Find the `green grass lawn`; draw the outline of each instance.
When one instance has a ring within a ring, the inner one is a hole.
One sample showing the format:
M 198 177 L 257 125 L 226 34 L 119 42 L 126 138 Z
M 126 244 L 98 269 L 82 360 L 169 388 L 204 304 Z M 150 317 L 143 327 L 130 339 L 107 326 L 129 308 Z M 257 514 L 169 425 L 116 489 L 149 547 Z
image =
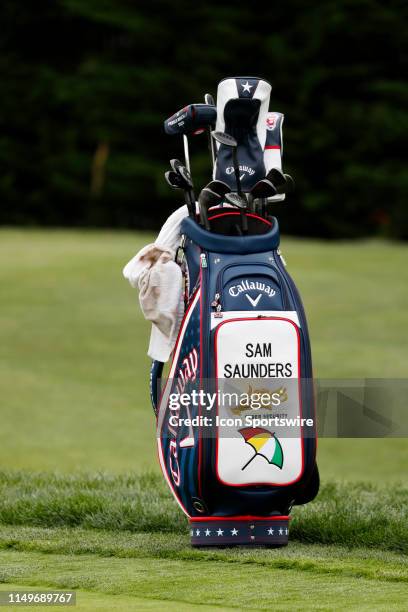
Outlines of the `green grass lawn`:
M 146 352 L 150 328 L 139 313 L 137 294 L 120 275 L 123 264 L 153 236 L 126 232 L 36 231 L 0 230 L 0 370 L 1 400 L 0 459 L 2 498 L 0 506 L 0 579 L 4 584 L 78 588 L 81 610 L 131 610 L 213 608 L 283 609 L 406 609 L 406 497 L 408 450 L 406 439 L 362 440 L 319 440 L 318 458 L 323 482 L 322 494 L 314 504 L 296 510 L 288 549 L 277 551 L 191 551 L 182 518 L 160 482 L 154 480 L 157 471 L 154 424 L 148 393 L 148 360 Z M 330 243 L 283 238 L 282 248 L 290 271 L 302 293 L 310 325 L 315 375 L 322 378 L 408 377 L 408 273 L 406 245 L 381 242 Z M 86 494 L 89 487 L 78 473 L 105 473 L 95 496 Z M 54 480 L 49 473 L 74 474 L 71 489 L 63 478 Z M 350 494 L 339 482 L 355 482 Z M 139 480 L 116 474 L 146 474 Z M 178 529 L 167 529 L 169 519 Z M 362 526 L 365 540 L 356 527 Z M 32 474 L 43 470 L 43 477 Z
M 168 495 L 161 476 L 154 474 L 137 477 L 54 477 L 13 472 L 0 474 L 2 494 L 0 502 L 0 580 L 6 585 L 69 589 L 79 589 L 78 602 L 81 610 L 102 603 L 110 610 L 112 594 L 118 610 L 175 608 L 188 610 L 205 604 L 226 609 L 284 610 L 293 609 L 315 610 L 350 609 L 377 610 L 403 610 L 408 596 L 408 490 L 395 486 L 387 488 L 364 484 L 324 486 L 317 500 L 306 507 L 294 509 L 291 529 L 291 545 L 284 549 L 233 549 L 199 550 L 191 549 L 185 523 L 178 509 Z M 89 592 L 95 593 L 95 600 L 89 597 Z

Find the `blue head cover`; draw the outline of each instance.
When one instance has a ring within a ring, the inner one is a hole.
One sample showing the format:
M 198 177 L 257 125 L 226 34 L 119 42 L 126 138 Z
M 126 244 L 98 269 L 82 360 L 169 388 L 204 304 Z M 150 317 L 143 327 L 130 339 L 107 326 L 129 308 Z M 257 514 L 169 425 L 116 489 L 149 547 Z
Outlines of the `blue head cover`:
M 270 96 L 272 88 L 268 81 L 255 77 L 235 77 L 223 79 L 219 84 L 217 94 L 217 115 L 216 130 L 227 133 L 234 137 L 238 143 L 237 151 L 240 168 L 241 183 L 244 192 L 250 191 L 257 181 L 263 178 L 266 174 L 264 158 L 264 152 L 267 134 L 267 119 Z M 214 170 L 214 178 L 221 180 L 229 184 L 232 190 L 236 190 L 236 185 L 233 168 L 231 147 L 218 143 L 217 161 Z
M 209 127 L 213 128 L 216 122 L 216 109 L 214 105 L 199 104 L 190 104 L 180 110 L 169 118 L 165 120 L 164 125 L 165 132 L 170 135 L 189 134 L 199 133 Z

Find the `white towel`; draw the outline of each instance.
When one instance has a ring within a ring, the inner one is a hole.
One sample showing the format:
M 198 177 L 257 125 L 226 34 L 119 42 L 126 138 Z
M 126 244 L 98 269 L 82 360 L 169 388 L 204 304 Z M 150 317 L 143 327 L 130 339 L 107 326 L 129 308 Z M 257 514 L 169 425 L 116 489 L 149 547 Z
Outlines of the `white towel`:
M 148 353 L 151 358 L 163 362 L 167 361 L 174 347 L 184 312 L 183 287 L 183 279 L 180 267 L 174 260 L 176 252 L 180 242 L 180 226 L 183 219 L 189 214 L 186 206 L 182 206 L 169 217 L 163 226 L 155 242 L 144 247 L 127 263 L 123 270 L 123 274 L 129 281 L 132 286 L 139 289 L 139 300 L 142 311 L 146 319 L 152 321 L 152 327 Z

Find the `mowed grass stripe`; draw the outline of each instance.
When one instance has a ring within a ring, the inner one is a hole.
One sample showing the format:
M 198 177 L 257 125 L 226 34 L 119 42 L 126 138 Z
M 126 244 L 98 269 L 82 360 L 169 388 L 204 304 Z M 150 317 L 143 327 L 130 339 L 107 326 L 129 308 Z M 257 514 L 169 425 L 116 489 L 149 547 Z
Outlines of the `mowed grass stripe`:
M 197 609 L 201 612 L 212 612 L 215 606 L 207 606 L 204 604 L 197 604 L 177 602 L 166 600 L 142 598 L 125 594 L 110 594 L 88 591 L 76 588 L 76 599 L 75 612 L 94 612 L 99 610 L 103 612 L 109 611 L 110 612 L 150 612 L 153 610 L 158 610 L 163 611 L 164 607 L 167 612 L 188 612 Z M 38 591 L 40 587 L 26 584 L 1 583 L 1 590 L 13 590 Z M 19 612 L 33 612 L 33 611 L 33 606 L 18 605 Z M 230 610 L 235 608 L 227 608 L 223 606 L 221 610 Z M 37 605 L 34 609 L 38 611 L 40 609 Z
M 0 524 L 52 527 L 64 526 L 124 531 L 187 534 L 187 522 L 175 503 L 160 476 L 151 474 L 129 476 L 83 475 L 62 476 L 21 472 L 2 472 L 0 476 Z M 408 488 L 396 485 L 382 487 L 369 483 L 332 483 L 323 486 L 316 500 L 304 507 L 294 508 L 290 534 L 291 540 L 314 543 L 335 544 L 351 547 L 371 547 L 404 552 L 408 552 Z
M 106 558 L 93 555 L 52 555 L 52 564 L 50 564 L 50 555 L 32 552 L 2 551 L 0 555 L 0 578 L 4 582 L 50 586 L 65 589 L 82 589 L 110 594 L 125 594 L 148 599 L 196 604 L 203 602 L 209 605 L 242 609 L 272 610 L 331 610 L 335 600 L 337 609 L 382 610 L 403 610 L 408 596 L 408 586 L 402 583 L 368 580 L 362 577 L 343 576 L 341 580 L 332 575 L 300 572 L 239 563 L 206 563 L 191 560 L 135 559 L 110 557 Z
M 151 558 L 166 561 L 194 561 L 263 566 L 270 569 L 282 569 L 317 574 L 329 574 L 333 576 L 349 576 L 375 580 L 397 582 L 408 582 L 408 557 L 402 554 L 372 549 L 351 549 L 340 546 L 292 543 L 285 549 L 254 548 L 208 549 L 191 549 L 188 536 L 173 534 L 115 532 L 69 528 L 55 528 L 51 529 L 16 526 L 1 526 L 0 531 L 0 551 L 36 552 L 49 554 L 80 555 L 87 555 L 91 554 L 102 557 L 131 558 Z

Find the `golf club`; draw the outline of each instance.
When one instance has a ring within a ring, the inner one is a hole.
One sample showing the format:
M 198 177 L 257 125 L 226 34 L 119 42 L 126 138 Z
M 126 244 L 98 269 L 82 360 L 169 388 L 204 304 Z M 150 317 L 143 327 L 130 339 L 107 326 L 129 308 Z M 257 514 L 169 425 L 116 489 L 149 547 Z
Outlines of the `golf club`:
M 289 174 L 284 174 L 277 168 L 273 168 L 267 173 L 266 179 L 273 183 L 276 188 L 277 194 L 289 193 L 293 192 L 295 187 L 293 178 Z
M 187 206 L 189 212 L 189 216 L 195 219 L 195 199 L 192 188 L 191 176 L 189 181 L 179 172 L 173 170 L 165 172 L 165 179 L 169 186 L 175 189 L 180 189 L 184 190 L 185 194 L 185 202 Z M 179 167 L 186 172 L 188 172 L 186 168 L 182 166 Z
M 191 175 L 188 169 L 184 166 L 180 166 L 177 168 L 177 172 L 181 177 L 182 178 L 189 189 L 193 189 L 193 183 Z
M 239 165 L 237 155 L 237 148 L 238 144 L 235 138 L 224 132 L 213 131 L 212 136 L 216 141 L 229 147 L 232 149 L 232 155 L 234 171 L 236 182 L 237 188 L 237 192 L 242 198 L 243 194 L 241 186 Z
M 250 194 L 253 199 L 264 198 L 272 197 L 277 194 L 277 189 L 275 185 L 271 181 L 265 178 L 257 182 L 251 190 Z
M 224 195 L 212 190 L 209 186 L 211 183 L 202 189 L 198 199 L 200 215 L 200 220 L 202 225 L 204 225 L 205 229 L 210 230 L 210 225 L 208 219 L 208 210 L 210 207 L 219 205 L 224 199 Z
M 295 190 L 295 182 L 292 176 L 288 174 L 284 174 L 284 176 L 286 180 L 286 185 L 287 185 L 286 189 L 286 193 L 293 193 Z
M 179 174 L 173 171 L 174 170 L 170 170 L 166 172 L 165 173 L 165 179 L 169 186 L 175 189 L 180 188 L 181 190 L 184 186 L 184 185 L 183 181 Z
M 248 223 L 246 215 L 246 212 L 248 204 L 246 198 L 242 195 L 232 192 L 230 192 L 225 195 L 225 199 L 231 204 L 236 207 L 239 208 L 241 217 L 241 224 L 243 233 L 246 234 L 248 233 Z
M 170 165 L 173 171 L 176 172 L 179 167 L 183 166 L 183 164 L 180 160 L 176 159 L 171 159 L 170 161 Z
M 266 178 L 257 182 L 250 192 L 250 207 L 254 212 L 258 212 L 261 216 L 266 217 L 266 199 L 272 197 L 277 194 L 277 190 L 274 184 Z M 259 200 L 259 205 L 258 208 L 255 204 L 255 200 Z
M 189 146 L 188 136 L 207 132 L 210 139 L 210 134 L 216 123 L 216 117 L 217 113 L 213 98 L 210 94 L 206 94 L 205 99 L 205 103 L 190 104 L 182 108 L 164 121 L 164 130 L 169 135 L 182 135 L 183 139 L 185 162 L 185 166 L 191 171 L 190 163 Z M 211 138 L 210 147 L 213 164 L 214 166 L 213 152 L 213 143 Z
M 193 183 L 191 175 L 188 169 L 184 166 L 180 160 L 176 159 L 171 159 L 170 162 L 171 167 L 174 172 L 179 175 L 183 182 L 183 186 L 181 188 L 185 189 L 188 193 L 191 203 L 191 207 L 189 207 L 189 211 L 194 210 L 193 216 L 195 219 L 195 197 L 193 191 Z
M 189 152 L 189 147 L 188 138 L 186 134 L 183 134 L 184 155 L 185 159 L 185 165 L 190 173 L 191 170 Z
M 201 224 L 205 226 L 209 231 L 210 227 L 208 221 L 208 209 L 212 206 L 222 206 L 226 193 L 230 192 L 230 187 L 225 183 L 219 180 L 212 180 L 201 192 L 198 200 L 199 206 Z
M 216 157 L 216 149 L 214 141 L 211 136 L 211 126 L 207 127 L 208 141 L 212 162 L 212 163 L 213 168 L 215 163 Z M 205 102 L 207 105 L 215 107 L 215 103 L 214 99 L 212 95 L 208 93 L 206 93 L 204 97 Z
M 212 180 L 206 187 L 217 193 L 221 196 L 222 196 L 222 200 L 220 203 L 221 207 L 222 206 L 224 197 L 226 193 L 230 192 L 230 188 L 227 184 L 222 181 L 218 180 Z
M 180 175 L 185 182 L 191 189 L 193 188 L 193 184 L 191 175 L 188 169 L 179 161 L 181 160 L 173 159 L 171 161 L 170 159 L 170 164 L 173 171 Z

